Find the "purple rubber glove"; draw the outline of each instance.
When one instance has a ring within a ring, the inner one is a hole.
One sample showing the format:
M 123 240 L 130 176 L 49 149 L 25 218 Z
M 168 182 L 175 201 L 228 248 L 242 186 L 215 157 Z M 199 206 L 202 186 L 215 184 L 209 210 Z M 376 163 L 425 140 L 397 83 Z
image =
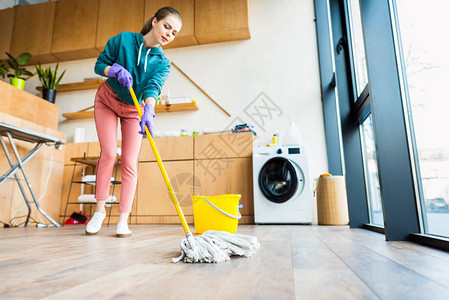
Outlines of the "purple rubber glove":
M 130 74 L 125 68 L 120 65 L 116 63 L 114 63 L 108 71 L 107 77 L 114 77 L 118 78 L 118 82 L 129 89 L 131 88 L 133 84 L 133 80 L 131 75 Z
M 153 135 L 153 120 L 155 116 L 155 114 L 154 107 L 150 104 L 146 104 L 144 108 L 144 112 L 141 119 L 140 123 L 139 123 L 141 127 L 141 131 L 139 131 L 139 133 L 145 135 L 145 125 L 147 126 L 152 137 Z

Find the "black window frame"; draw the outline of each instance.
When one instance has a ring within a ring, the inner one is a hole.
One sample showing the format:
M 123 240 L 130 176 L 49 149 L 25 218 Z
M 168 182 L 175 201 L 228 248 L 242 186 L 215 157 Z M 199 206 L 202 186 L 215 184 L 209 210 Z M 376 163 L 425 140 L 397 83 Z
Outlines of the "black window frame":
M 339 175 L 345 175 L 347 187 L 350 228 L 365 228 L 379 232 L 384 232 L 387 241 L 411 240 L 447 250 L 449 246 L 449 239 L 423 234 L 420 213 L 420 192 L 416 184 L 415 154 L 410 142 L 413 134 L 408 132 L 406 111 L 408 101 L 404 101 L 401 88 L 402 72 L 398 63 L 401 59 L 395 40 L 397 26 L 396 22 L 397 18 L 391 18 L 396 12 L 393 4 L 395 0 L 360 0 L 360 6 L 367 64 L 368 84 L 358 99 L 354 101 L 356 95 L 353 88 L 355 84 L 349 39 L 350 33 L 348 26 L 348 8 L 346 0 L 315 0 L 315 7 L 322 93 L 329 167 L 330 172 Z M 369 224 L 369 219 L 362 161 L 359 125 L 370 111 L 372 115 L 378 161 L 378 167 L 384 217 L 384 229 Z

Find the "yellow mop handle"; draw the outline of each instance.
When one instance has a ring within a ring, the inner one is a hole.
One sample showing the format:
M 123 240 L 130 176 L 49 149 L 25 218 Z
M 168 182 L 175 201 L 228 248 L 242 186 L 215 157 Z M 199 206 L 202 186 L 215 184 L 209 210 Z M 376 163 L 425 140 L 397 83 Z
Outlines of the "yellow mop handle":
M 176 209 L 181 222 L 183 227 L 186 234 L 190 233 L 189 228 L 182 211 L 177 200 L 171 184 L 169 180 L 168 176 L 161 159 L 153 139 L 151 135 L 147 126 L 145 126 L 145 131 L 155 156 L 163 177 L 165 182 L 168 189 L 174 205 Z M 142 118 L 143 114 L 132 87 L 129 90 L 140 118 Z

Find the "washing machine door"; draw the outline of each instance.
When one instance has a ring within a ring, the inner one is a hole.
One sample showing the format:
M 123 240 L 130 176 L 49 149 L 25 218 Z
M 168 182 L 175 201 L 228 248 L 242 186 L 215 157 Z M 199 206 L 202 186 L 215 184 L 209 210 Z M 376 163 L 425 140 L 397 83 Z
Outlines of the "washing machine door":
M 302 174 L 297 174 L 297 172 L 293 164 L 287 159 L 280 157 L 276 157 L 267 161 L 260 170 L 259 177 L 259 187 L 267 200 L 277 203 L 282 203 L 287 201 L 294 196 L 298 188 L 299 179 L 300 179 L 303 184 L 303 178 Z M 298 176 L 302 177 L 298 178 Z

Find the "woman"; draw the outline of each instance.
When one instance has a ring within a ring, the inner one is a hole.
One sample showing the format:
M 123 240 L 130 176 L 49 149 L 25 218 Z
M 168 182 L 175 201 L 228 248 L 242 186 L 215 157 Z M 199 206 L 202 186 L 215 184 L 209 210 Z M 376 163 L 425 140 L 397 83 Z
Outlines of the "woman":
M 145 134 L 145 124 L 153 136 L 153 124 L 155 100 L 160 93 L 169 73 L 170 67 L 170 62 L 163 53 L 161 46 L 166 45 L 172 41 L 181 28 L 182 24 L 179 12 L 172 7 L 163 7 L 156 12 L 155 16 L 147 20 L 140 33 L 123 32 L 109 40 L 104 50 L 98 57 L 94 70 L 97 74 L 109 77 L 98 89 L 95 99 L 95 120 L 101 151 L 97 166 L 96 177 L 96 196 L 97 203 L 96 210 L 86 227 L 86 235 L 95 235 L 100 231 L 103 220 L 106 216 L 105 203 L 109 196 L 110 181 L 117 154 L 117 119 L 120 118 L 122 137 L 121 172 L 121 191 L 119 208 L 120 216 L 116 233 L 116 237 L 129 237 L 132 233 L 127 224 L 128 217 L 131 211 L 137 183 L 137 175 L 138 155 L 140 151 L 142 139 L 141 134 Z M 139 116 L 129 92 L 132 86 L 143 110 L 142 122 L 139 122 Z

